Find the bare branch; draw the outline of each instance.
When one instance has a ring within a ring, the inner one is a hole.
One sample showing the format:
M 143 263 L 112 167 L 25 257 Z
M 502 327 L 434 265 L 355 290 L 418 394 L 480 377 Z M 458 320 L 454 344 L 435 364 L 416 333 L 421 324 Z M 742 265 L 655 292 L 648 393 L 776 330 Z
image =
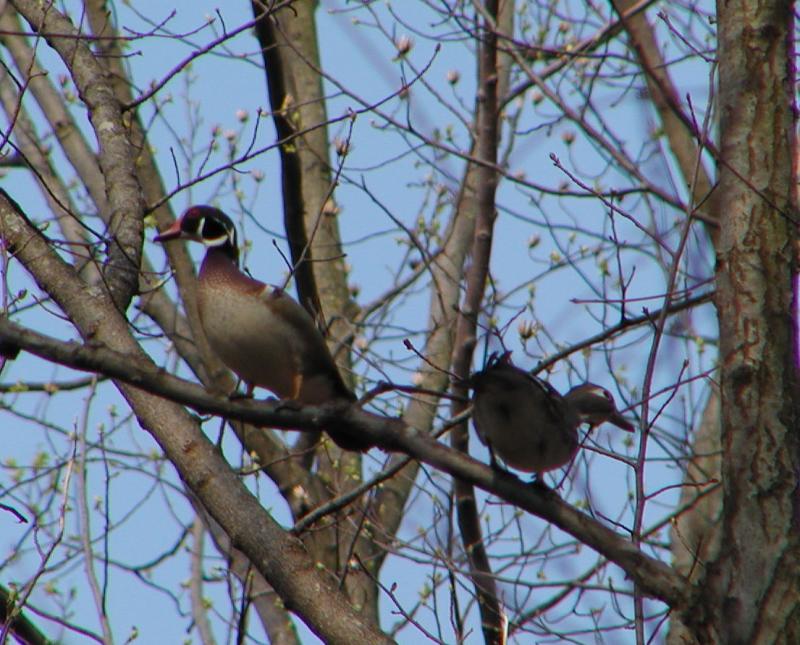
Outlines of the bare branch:
M 118 308 L 124 312 L 137 289 L 143 237 L 144 202 L 135 167 L 135 159 L 123 122 L 121 109 L 103 68 L 67 18 L 51 6 L 45 6 L 30 0 L 10 0 L 12 4 L 37 32 L 56 50 L 72 73 L 74 82 L 89 112 L 89 117 L 100 146 L 99 165 L 104 177 L 109 210 L 108 217 L 107 263 L 104 268 L 105 280 Z
M 214 397 L 198 386 L 163 372 L 142 358 L 136 358 L 102 346 L 93 347 L 58 341 L 6 321 L 0 321 L 0 342 L 13 343 L 40 356 L 75 369 L 96 371 L 145 391 L 188 405 L 200 412 L 217 414 L 259 425 L 310 431 L 330 427 L 359 436 L 365 436 L 387 450 L 398 450 L 494 494 L 508 502 L 537 515 L 570 533 L 620 566 L 645 592 L 663 600 L 676 609 L 684 607 L 689 599 L 689 589 L 684 579 L 665 564 L 646 556 L 629 542 L 550 493 L 534 489 L 510 474 L 503 474 L 455 450 L 433 441 L 411 428 L 405 429 L 402 422 L 361 411 L 355 405 L 337 404 L 315 408 L 292 409 L 280 402 L 231 401 Z M 260 553 L 252 538 L 239 535 L 240 539 Z M 259 523 L 275 540 L 274 531 Z M 215 515 L 221 510 L 212 504 L 211 512 Z M 230 481 L 227 476 L 219 475 L 221 481 Z M 209 502 L 205 494 L 202 498 L 208 508 Z M 203 447 L 203 458 L 210 458 Z M 189 484 L 199 483 L 193 476 Z M 264 563 L 263 555 L 255 561 Z

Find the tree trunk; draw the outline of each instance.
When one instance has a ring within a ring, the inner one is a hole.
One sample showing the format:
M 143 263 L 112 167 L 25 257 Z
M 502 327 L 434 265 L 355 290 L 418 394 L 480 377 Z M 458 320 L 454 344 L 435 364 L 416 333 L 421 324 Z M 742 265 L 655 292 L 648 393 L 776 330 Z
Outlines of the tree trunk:
M 716 301 L 720 323 L 721 419 L 723 510 L 720 556 L 708 567 L 691 619 L 699 642 L 752 643 L 800 642 L 800 535 L 797 524 L 799 475 L 797 386 L 796 285 L 793 273 L 796 265 L 795 125 L 793 107 L 794 76 L 792 42 L 794 25 L 791 2 L 758 3 L 745 0 L 718 4 L 720 136 L 719 187 L 721 226 L 718 251 Z

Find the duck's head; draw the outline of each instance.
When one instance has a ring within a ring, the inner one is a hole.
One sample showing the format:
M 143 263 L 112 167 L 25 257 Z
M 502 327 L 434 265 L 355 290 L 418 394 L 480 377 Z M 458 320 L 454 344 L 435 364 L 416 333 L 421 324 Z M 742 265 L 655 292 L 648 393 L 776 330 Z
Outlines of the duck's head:
M 167 229 L 153 238 L 155 242 L 164 242 L 176 239 L 186 239 L 199 242 L 208 248 L 217 248 L 227 253 L 234 261 L 238 262 L 238 249 L 236 229 L 232 220 L 222 210 L 206 205 L 197 205 L 189 208 Z

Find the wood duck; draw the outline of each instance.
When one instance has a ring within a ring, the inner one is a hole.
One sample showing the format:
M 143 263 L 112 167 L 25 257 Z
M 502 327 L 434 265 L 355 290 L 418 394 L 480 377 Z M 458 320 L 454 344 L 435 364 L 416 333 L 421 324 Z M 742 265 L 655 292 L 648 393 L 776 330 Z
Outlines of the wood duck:
M 617 411 L 612 394 L 591 382 L 578 385 L 563 396 L 546 382 L 513 365 L 508 352 L 498 358 L 492 358 L 485 369 L 472 375 L 467 384 L 473 391 L 473 422 L 479 438 L 489 449 L 493 467 L 497 467 L 496 455 L 515 470 L 536 473 L 540 479 L 542 473 L 558 468 L 570 462 L 579 448 L 577 427 L 586 421 L 592 427 L 608 421 L 627 431 L 634 431 L 633 425 Z
M 170 228 L 155 237 L 153 241 L 164 242 L 176 239 L 187 239 L 202 243 L 208 249 L 198 275 L 197 299 L 201 324 L 211 346 L 222 362 L 245 382 L 249 396 L 256 386 L 265 388 L 281 399 L 293 400 L 303 404 L 317 405 L 336 400 L 356 401 L 356 397 L 345 385 L 323 337 L 309 313 L 280 288 L 251 278 L 239 269 L 239 252 L 235 227 L 231 219 L 218 208 L 200 205 L 190 207 Z M 365 450 L 372 446 L 369 442 L 329 432 L 337 445 L 348 450 Z

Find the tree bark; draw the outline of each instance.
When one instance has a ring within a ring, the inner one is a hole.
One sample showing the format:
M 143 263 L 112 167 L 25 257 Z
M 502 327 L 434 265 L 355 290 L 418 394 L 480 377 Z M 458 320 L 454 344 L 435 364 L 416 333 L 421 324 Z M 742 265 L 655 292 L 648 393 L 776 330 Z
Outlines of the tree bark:
M 721 428 L 723 496 L 720 556 L 710 566 L 698 593 L 699 608 L 690 619 L 698 640 L 731 643 L 800 643 L 800 532 L 798 528 L 798 481 L 800 466 L 798 423 L 796 249 L 797 232 L 794 95 L 793 11 L 791 2 L 718 2 L 720 151 L 719 182 L 721 224 L 716 273 L 716 301 L 720 324 Z

